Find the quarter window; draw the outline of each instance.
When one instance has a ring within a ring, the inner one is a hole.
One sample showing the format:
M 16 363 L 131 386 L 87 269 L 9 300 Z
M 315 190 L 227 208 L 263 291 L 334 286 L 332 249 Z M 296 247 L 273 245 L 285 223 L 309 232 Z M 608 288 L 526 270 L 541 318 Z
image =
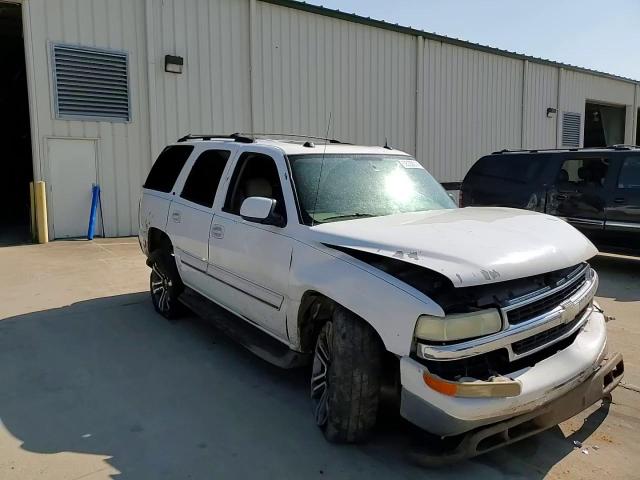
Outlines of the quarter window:
M 279 215 L 286 220 L 286 211 L 283 193 L 275 160 L 268 155 L 250 152 L 246 152 L 240 156 L 230 183 L 225 204 L 223 210 L 231 214 L 239 215 L 241 205 L 246 198 L 257 196 L 276 199 L 275 214 Z
M 195 162 L 187 179 L 181 194 L 182 198 L 206 207 L 212 208 L 216 192 L 226 165 L 230 155 L 230 151 L 220 150 L 207 150 L 200 155 Z
M 180 173 L 193 149 L 193 146 L 187 146 L 173 145 L 165 148 L 154 163 L 143 187 L 149 189 L 167 193 L 171 191 Z
M 640 189 L 640 156 L 625 157 L 618 180 L 618 188 L 633 189 Z

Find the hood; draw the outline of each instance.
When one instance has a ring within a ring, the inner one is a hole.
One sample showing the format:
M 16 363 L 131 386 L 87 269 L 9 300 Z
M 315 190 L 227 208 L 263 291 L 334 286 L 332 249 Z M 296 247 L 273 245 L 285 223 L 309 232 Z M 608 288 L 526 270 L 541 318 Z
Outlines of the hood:
M 587 238 L 561 219 L 540 213 L 508 208 L 486 207 L 468 207 L 464 208 L 399 214 L 321 224 L 310 228 L 313 240 L 331 246 L 344 247 L 389 257 L 428 268 L 449 278 L 456 287 L 470 286 L 505 281 L 539 274 L 568 267 L 587 260 L 597 254 L 597 250 Z

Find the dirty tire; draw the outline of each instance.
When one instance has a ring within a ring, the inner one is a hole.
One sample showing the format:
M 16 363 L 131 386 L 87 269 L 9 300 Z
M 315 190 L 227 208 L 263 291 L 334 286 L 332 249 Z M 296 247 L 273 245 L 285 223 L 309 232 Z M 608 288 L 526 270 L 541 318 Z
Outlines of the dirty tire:
M 184 313 L 184 309 L 178 298 L 184 289 L 184 286 L 181 280 L 176 266 L 174 257 L 166 251 L 162 250 L 157 250 L 150 255 L 149 262 L 151 267 L 150 280 L 150 291 L 153 305 L 155 310 L 166 318 L 172 320 L 178 318 Z
M 364 321 L 345 309 L 337 307 L 331 319 L 324 325 L 317 339 L 311 379 L 311 394 L 316 422 L 329 441 L 339 443 L 355 443 L 364 441 L 369 437 L 376 422 L 380 395 L 380 382 L 384 349 L 382 343 L 374 330 Z

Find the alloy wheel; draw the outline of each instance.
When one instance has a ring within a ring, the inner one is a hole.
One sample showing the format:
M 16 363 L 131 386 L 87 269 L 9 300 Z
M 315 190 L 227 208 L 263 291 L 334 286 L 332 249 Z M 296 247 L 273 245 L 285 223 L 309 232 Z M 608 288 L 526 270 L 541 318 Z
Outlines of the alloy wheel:
M 156 264 L 153 265 L 151 277 L 151 291 L 155 302 L 158 308 L 162 312 L 168 312 L 170 308 L 170 291 L 172 283 L 168 276 L 161 272 Z
M 331 364 L 332 354 L 331 343 L 332 345 L 332 323 L 328 322 L 319 335 L 316 345 L 312 369 L 311 382 L 311 398 L 313 403 L 314 415 L 317 425 L 322 427 L 327 423 L 328 415 L 329 377 L 329 372 Z

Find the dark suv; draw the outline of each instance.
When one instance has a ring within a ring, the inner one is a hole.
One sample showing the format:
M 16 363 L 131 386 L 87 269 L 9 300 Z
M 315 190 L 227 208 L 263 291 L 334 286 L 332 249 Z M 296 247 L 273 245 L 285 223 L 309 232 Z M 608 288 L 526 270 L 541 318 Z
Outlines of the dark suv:
M 581 231 L 603 250 L 622 249 L 640 251 L 640 147 L 624 146 L 615 146 L 604 148 L 553 150 L 499 151 L 479 159 L 468 172 L 461 186 L 460 206 L 505 206 L 540 211 L 563 218 Z

